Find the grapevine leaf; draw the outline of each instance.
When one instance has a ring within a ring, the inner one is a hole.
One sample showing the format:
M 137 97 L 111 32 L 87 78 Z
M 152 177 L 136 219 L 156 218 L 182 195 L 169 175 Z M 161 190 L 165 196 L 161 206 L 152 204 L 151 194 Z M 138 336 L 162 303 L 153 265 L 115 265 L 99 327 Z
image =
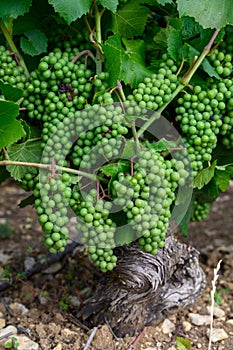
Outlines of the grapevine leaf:
M 128 160 L 127 160 L 122 159 L 115 163 L 113 163 L 107 164 L 101 167 L 100 170 L 103 174 L 107 176 L 114 177 L 120 172 L 127 172 L 130 168 L 130 164 Z
M 139 0 L 130 0 L 114 14 L 112 15 L 112 19 L 109 28 L 109 30 L 116 34 L 129 38 L 140 35 L 142 34 L 146 25 L 147 18 L 149 13 L 149 8 L 141 5 L 143 1 Z
M 144 60 L 144 44 L 142 40 L 129 40 L 123 39 L 126 50 L 125 50 L 122 45 L 120 36 L 117 34 L 108 38 L 105 43 L 103 47 L 104 52 L 105 56 L 107 69 L 109 73 L 110 79 L 110 85 L 115 86 L 118 80 L 123 80 L 126 84 L 130 83 L 132 87 L 136 87 L 138 83 L 144 79 L 144 77 L 149 75 L 152 73 L 145 67 Z M 117 56 L 117 60 L 115 59 Z
M 215 180 L 216 184 L 221 192 L 225 192 L 229 186 L 230 185 L 230 181 L 232 177 L 233 173 L 233 166 L 231 165 L 225 165 L 227 166 L 216 167 L 215 176 Z
M 175 61 L 178 61 L 182 59 L 183 58 L 183 54 L 182 45 L 183 47 L 182 39 L 182 35 L 181 30 L 175 30 L 170 33 L 170 34 L 167 41 L 168 48 L 168 52 Z
M 163 138 L 160 139 L 160 140 L 155 143 L 150 144 L 148 141 L 147 146 L 152 148 L 156 151 L 160 152 L 169 150 L 171 148 L 175 148 L 177 147 L 177 143 L 173 141 L 169 141 Z
M 217 161 L 215 160 L 211 165 L 206 168 L 205 168 L 199 172 L 197 176 L 195 177 L 193 185 L 193 188 L 197 188 L 200 189 L 210 182 L 210 180 L 214 177 L 215 169 Z
M 127 226 L 119 227 L 117 228 L 116 233 L 114 238 L 117 245 L 120 245 L 129 244 L 133 242 L 135 238 L 134 231 L 132 227 L 128 225 Z
M 184 216 L 183 217 L 182 221 L 179 224 L 180 230 L 182 234 L 183 234 L 185 238 L 186 237 L 188 236 L 188 227 L 190 220 L 191 217 L 193 213 L 193 203 L 191 202 Z
M 27 37 L 21 37 L 20 40 L 20 44 L 21 48 L 24 52 L 25 53 L 31 56 L 39 55 L 40 54 L 47 51 L 47 42 L 48 40 L 44 33 L 37 29 L 27 31 L 23 34 Z
M 208 0 L 194 0 L 196 1 L 188 0 L 177 0 L 178 5 L 178 9 L 180 17 L 187 16 L 194 17 L 196 21 L 200 24 L 205 28 L 218 28 L 220 29 L 233 21 L 232 0 L 222 0 L 220 5 L 219 0 L 212 0 L 211 2 Z
M 123 39 L 123 42 L 126 48 L 126 50 L 122 57 L 122 62 L 121 69 L 120 80 L 123 80 L 126 84 L 130 83 L 132 87 L 136 87 L 139 82 L 143 81 L 143 79 L 152 74 L 145 66 L 144 57 L 144 42 L 141 40 L 129 40 Z
M 0 103 L 0 148 L 6 147 L 7 146 L 17 141 L 23 137 L 24 135 L 25 137 L 25 132 L 20 121 L 16 119 L 19 113 L 19 107 L 17 104 L 10 101 L 5 101 L 1 100 Z
M 105 8 L 109 10 L 114 13 L 116 12 L 118 4 L 119 1 L 117 0 L 98 0 L 98 3 L 104 7 Z
M 105 56 L 107 69 L 109 73 L 110 79 L 110 85 L 114 86 L 116 85 L 119 78 L 121 68 L 122 58 L 124 54 L 123 48 L 121 44 L 121 40 L 120 36 L 117 34 L 112 36 L 111 36 L 106 40 L 104 46 L 103 44 L 103 49 Z M 115 59 L 117 56 L 117 60 Z
M 178 350 L 187 350 L 191 348 L 192 346 L 191 342 L 187 339 L 182 337 L 176 337 L 176 341 Z
M 1 79 L 0 82 L 0 90 L 2 94 L 3 96 L 4 94 L 5 99 L 9 101 L 17 102 L 22 96 L 23 95 L 23 91 L 21 89 L 14 87 L 11 85 L 7 83 L 4 83 Z
M 127 140 L 124 147 L 123 151 L 121 155 L 121 158 L 124 158 L 129 159 L 135 156 L 136 152 L 136 145 L 135 140 L 131 139 L 132 140 Z
M 165 28 L 161 28 L 159 32 L 154 36 L 153 40 L 155 43 L 157 48 L 160 49 L 166 49 L 168 44 L 168 39 L 170 35 L 175 29 L 171 26 L 170 25 Z
M 15 161 L 32 163 L 40 163 L 41 159 L 41 151 L 40 142 L 38 141 L 34 141 L 32 142 L 29 140 L 25 142 L 20 144 L 15 144 L 8 147 L 7 148 L 8 155 L 10 160 Z M 29 166 L 25 166 L 9 165 L 7 168 L 11 175 L 14 179 L 20 181 L 29 170 L 33 169 L 35 169 Z
M 201 33 L 202 28 L 198 22 L 197 23 L 193 17 L 185 16 L 183 17 L 182 18 L 182 22 L 183 26 L 182 27 L 182 36 L 184 40 L 188 40 L 196 36 Z
M 1 0 L 0 3 L 0 17 L 3 18 L 14 18 L 14 19 L 24 14 L 29 11 L 29 9 L 32 3 L 32 0 L 17 1 L 13 0 Z
M 54 7 L 55 12 L 58 12 L 60 16 L 64 18 L 67 23 L 69 24 L 74 21 L 78 18 L 81 18 L 84 14 L 88 13 L 93 1 L 91 0 L 83 0 L 79 1 L 75 0 L 51 0 L 47 1 Z

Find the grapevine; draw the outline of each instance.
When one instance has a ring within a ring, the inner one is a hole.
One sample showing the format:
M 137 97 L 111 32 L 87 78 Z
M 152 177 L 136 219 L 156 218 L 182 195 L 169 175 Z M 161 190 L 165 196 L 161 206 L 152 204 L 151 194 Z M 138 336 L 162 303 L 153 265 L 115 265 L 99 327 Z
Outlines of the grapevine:
M 113 3 L 94 1 L 89 11 L 83 10 L 75 19 L 58 11 L 51 21 L 42 22 L 41 31 L 51 31 L 51 22 L 55 29 L 46 40 L 45 50 L 39 48 L 35 41 L 32 48 L 19 33 L 20 46 L 14 43 L 14 28 L 2 17 L 0 26 L 2 33 L 0 52 L 0 107 L 11 121 L 10 126 L 2 124 L 2 130 L 8 129 L 0 144 L 0 165 L 4 166 L 5 176 L 12 176 L 24 190 L 33 192 L 35 209 L 44 234 L 44 242 L 51 253 L 63 251 L 69 239 L 69 223 L 71 216 L 75 216 L 78 241 L 86 245 L 91 259 L 103 272 L 113 270 L 118 262 L 114 250 L 117 245 L 129 244 L 135 241 L 140 249 L 155 255 L 163 245 L 172 219 L 187 233 L 188 221 L 204 219 L 210 207 L 221 191 L 226 190 L 232 177 L 233 119 L 233 74 L 232 57 L 233 53 L 232 26 L 228 23 L 209 31 L 205 25 L 197 24 L 192 16 L 180 16 L 176 2 L 162 6 L 153 5 L 149 2 L 135 3 L 131 0 L 120 0 Z M 203 204 L 191 191 L 197 187 L 201 194 L 211 187 L 215 186 L 214 196 Z M 143 21 L 127 28 L 131 8 L 142 13 Z M 165 15 L 166 11 L 177 14 L 177 26 Z M 31 65 L 27 58 L 30 54 L 37 57 Z M 230 154 L 225 161 L 219 154 L 225 152 Z M 147 39 L 153 34 L 153 42 Z M 166 23 L 167 30 L 160 24 Z M 188 31 L 189 27 L 193 28 L 193 33 Z M 25 159 L 23 150 L 28 153 Z M 82 0 L 81 8 L 86 6 Z

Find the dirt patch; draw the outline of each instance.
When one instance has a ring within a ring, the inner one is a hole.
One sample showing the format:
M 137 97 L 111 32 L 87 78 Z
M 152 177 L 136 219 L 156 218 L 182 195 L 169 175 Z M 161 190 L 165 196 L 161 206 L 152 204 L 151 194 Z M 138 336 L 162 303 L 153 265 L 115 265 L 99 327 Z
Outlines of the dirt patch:
M 0 294 L 0 328 L 2 319 L 7 325 L 15 325 L 18 329 L 18 334 L 23 333 L 32 340 L 39 345 L 39 349 L 75 350 L 84 349 L 93 330 L 84 329 L 75 316 L 83 301 L 91 295 L 95 287 L 98 276 L 98 272 L 90 262 L 84 248 L 78 247 L 63 259 L 36 274 L 29 279 L 25 279 L 23 272 L 38 261 L 42 262 L 49 258 L 49 254 L 43 244 L 43 236 L 33 207 L 18 208 L 18 203 L 28 195 L 13 182 L 7 182 L 0 186 L 1 193 L 0 202 L 0 284 L 11 281 L 12 276 L 17 276 L 17 282 Z M 190 313 L 195 313 L 207 315 L 207 307 L 210 303 L 210 293 L 213 270 L 221 258 L 222 261 L 216 296 L 220 308 L 224 311 L 225 315 L 214 320 L 214 327 L 224 329 L 229 338 L 212 344 L 212 350 L 232 350 L 233 338 L 233 324 L 228 320 L 233 319 L 233 276 L 232 272 L 233 264 L 233 243 L 232 239 L 233 227 L 232 215 L 233 211 L 233 187 L 231 186 L 215 203 L 207 219 L 200 223 L 191 223 L 189 237 L 181 240 L 187 241 L 200 251 L 200 260 L 207 277 L 207 287 L 197 304 L 191 308 L 169 318 L 175 327 L 170 333 L 166 334 L 162 330 L 162 324 L 156 327 L 147 327 L 133 349 L 160 349 L 173 350 L 177 349 L 176 340 L 177 336 L 188 339 L 191 343 L 193 349 L 208 349 L 208 339 L 207 335 L 208 325 L 196 326 L 190 318 Z M 108 325 L 99 326 L 89 347 L 90 350 L 126 350 L 135 339 L 131 337 L 117 340 Z M 27 309 L 18 308 L 16 303 L 24 305 Z

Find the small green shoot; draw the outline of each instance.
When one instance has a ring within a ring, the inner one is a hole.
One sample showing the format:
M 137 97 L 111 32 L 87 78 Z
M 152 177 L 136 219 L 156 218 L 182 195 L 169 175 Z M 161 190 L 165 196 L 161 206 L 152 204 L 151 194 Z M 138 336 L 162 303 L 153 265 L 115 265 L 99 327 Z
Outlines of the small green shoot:
M 188 339 L 181 337 L 176 337 L 177 349 L 180 350 L 186 350 L 191 349 L 192 345 L 190 341 Z
M 19 345 L 18 339 L 14 337 L 13 336 L 10 340 L 5 343 L 5 349 L 13 349 L 11 350 L 15 349 L 18 349 Z

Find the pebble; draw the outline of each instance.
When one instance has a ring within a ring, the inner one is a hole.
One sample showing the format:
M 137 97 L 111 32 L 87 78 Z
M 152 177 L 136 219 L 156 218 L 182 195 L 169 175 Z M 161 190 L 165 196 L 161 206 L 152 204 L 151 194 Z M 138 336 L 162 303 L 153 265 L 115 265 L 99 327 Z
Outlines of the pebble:
M 16 336 L 17 340 L 18 340 L 19 346 L 18 345 L 17 350 L 37 350 L 39 349 L 39 345 L 27 337 L 25 336 Z
M 31 270 L 32 268 L 36 263 L 36 261 L 34 257 L 27 257 L 24 262 L 24 267 L 26 271 Z
M 44 272 L 42 273 L 48 274 L 52 274 L 56 273 L 62 269 L 62 264 L 59 262 L 57 262 L 55 263 L 46 269 L 42 271 Z
M 11 258 L 11 256 L 7 254 L 5 254 L 3 250 L 0 250 L 0 261 L 2 265 L 5 265 Z
M 6 322 L 4 318 L 0 318 L 0 329 L 2 329 L 6 326 Z
M 233 319 L 230 319 L 226 321 L 226 323 L 233 326 Z
M 10 306 L 11 310 L 13 311 L 14 315 L 20 314 L 22 316 L 29 312 L 29 311 L 23 304 L 15 302 L 16 303 L 11 303 Z
M 165 334 L 171 334 L 175 329 L 176 328 L 174 323 L 169 320 L 170 319 L 165 319 L 162 324 L 161 327 L 162 332 Z
M 79 306 L 80 308 L 81 303 L 80 299 L 78 297 L 74 296 L 70 296 L 69 299 L 70 304 L 73 306 L 78 308 Z
M 212 318 L 208 315 L 202 315 L 193 313 L 189 313 L 189 317 L 191 320 L 192 324 L 199 326 L 206 325 L 210 325 L 211 319 Z
M 62 350 L 62 345 L 60 343 L 54 348 L 52 349 L 54 350 Z
M 212 339 L 212 343 L 217 342 L 228 338 L 228 334 L 226 333 L 224 329 L 218 328 L 213 328 Z M 208 329 L 207 332 L 207 336 L 210 337 L 210 329 Z
M 217 318 L 221 318 L 225 316 L 225 313 L 223 309 L 222 311 L 222 309 L 218 307 L 214 307 L 213 310 L 213 316 L 215 316 Z M 211 314 L 211 306 L 207 306 L 207 310 L 208 314 Z
M 183 327 L 185 332 L 189 332 L 190 331 L 192 327 L 191 323 L 187 321 L 183 321 L 182 325 L 183 323 Z
M 4 344 L 6 339 L 7 339 L 7 334 L 10 334 L 9 337 L 17 335 L 17 328 L 11 325 L 7 326 L 7 327 L 0 330 L 0 339 L 3 339 L 1 340 L 0 340 L 0 344 L 3 340 Z

